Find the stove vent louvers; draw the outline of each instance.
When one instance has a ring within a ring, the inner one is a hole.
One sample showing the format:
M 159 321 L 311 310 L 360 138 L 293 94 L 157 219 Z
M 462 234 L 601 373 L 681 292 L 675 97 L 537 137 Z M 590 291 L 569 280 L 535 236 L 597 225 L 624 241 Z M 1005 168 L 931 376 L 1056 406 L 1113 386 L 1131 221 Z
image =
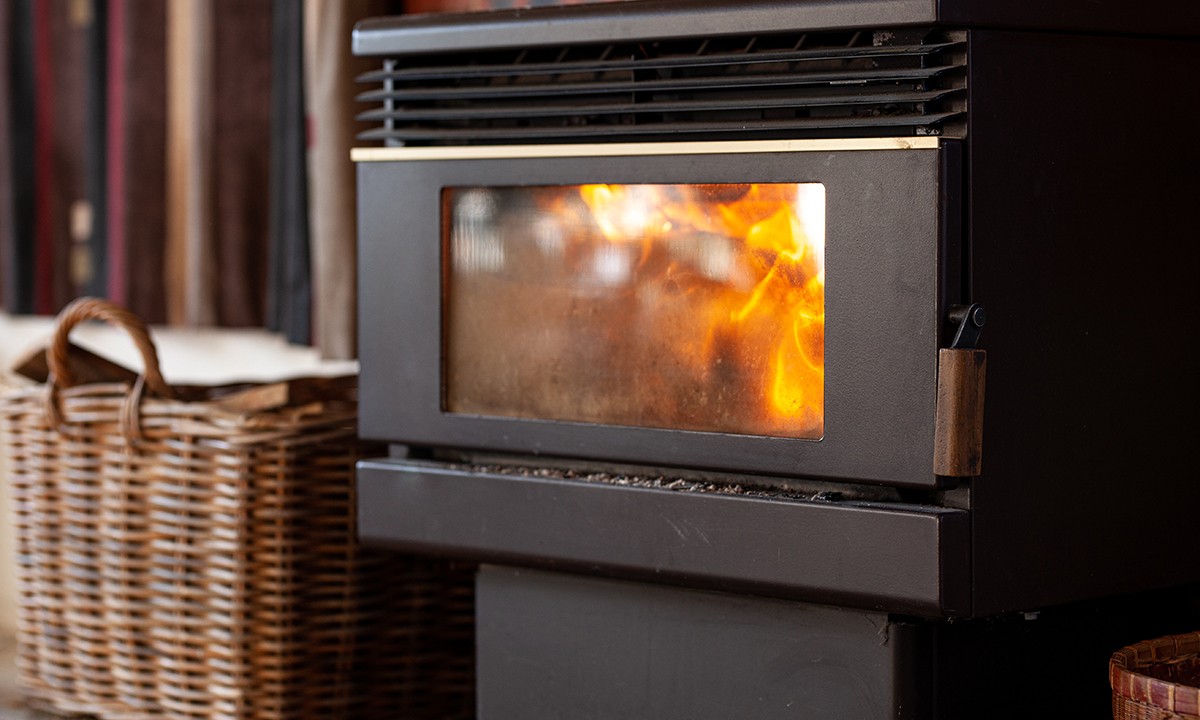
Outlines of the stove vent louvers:
M 501 51 L 403 56 L 385 59 L 383 69 L 359 76 L 359 82 L 381 83 L 383 87 L 359 94 L 360 100 L 381 105 L 357 117 L 380 125 L 357 136 L 391 145 L 625 141 L 683 134 L 689 139 L 725 139 L 936 135 L 962 135 L 965 127 L 965 34 L 925 29 L 902 29 L 721 37 L 634 43 L 586 44 Z

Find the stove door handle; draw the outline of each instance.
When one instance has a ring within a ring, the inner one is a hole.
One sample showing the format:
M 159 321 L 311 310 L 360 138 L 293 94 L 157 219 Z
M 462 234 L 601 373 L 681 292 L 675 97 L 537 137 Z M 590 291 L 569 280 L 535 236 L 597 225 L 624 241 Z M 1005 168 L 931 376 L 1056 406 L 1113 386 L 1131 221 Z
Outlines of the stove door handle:
M 972 477 L 981 475 L 983 419 L 987 353 L 983 350 L 973 349 L 945 348 L 939 351 L 935 429 L 934 474 L 947 477 Z

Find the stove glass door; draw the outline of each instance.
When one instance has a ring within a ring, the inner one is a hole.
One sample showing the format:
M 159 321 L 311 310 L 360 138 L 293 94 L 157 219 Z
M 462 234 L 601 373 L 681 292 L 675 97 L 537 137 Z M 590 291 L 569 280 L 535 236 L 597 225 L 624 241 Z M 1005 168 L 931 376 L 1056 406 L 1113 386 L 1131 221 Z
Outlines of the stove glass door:
M 451 413 L 814 439 L 824 435 L 825 187 L 819 183 L 645 184 L 517 187 L 452 187 L 443 189 L 443 409 Z

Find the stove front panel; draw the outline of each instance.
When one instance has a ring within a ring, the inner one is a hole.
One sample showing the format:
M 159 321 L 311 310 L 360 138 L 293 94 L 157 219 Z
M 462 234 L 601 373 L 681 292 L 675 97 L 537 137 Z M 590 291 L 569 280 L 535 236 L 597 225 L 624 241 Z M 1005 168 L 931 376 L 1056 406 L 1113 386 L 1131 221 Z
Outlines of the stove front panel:
M 898 140 L 619 146 L 520 147 L 380 149 L 359 166 L 362 385 L 361 435 L 393 442 L 931 487 L 937 350 L 941 316 L 939 199 L 946 148 L 933 138 Z M 578 231 L 498 219 L 502 207 L 559 200 L 587 215 Z M 663 196 L 696 200 L 710 211 L 705 219 L 669 210 Z M 747 218 L 729 217 L 730 207 L 747 198 L 784 205 L 758 208 Z M 676 303 L 660 315 L 638 315 L 651 299 Z M 483 390 L 515 382 L 497 401 Z M 665 380 L 655 364 L 686 368 Z M 613 205 L 613 194 L 641 195 Z M 654 232 L 627 225 L 658 222 Z M 551 349 L 536 347 L 538 332 Z

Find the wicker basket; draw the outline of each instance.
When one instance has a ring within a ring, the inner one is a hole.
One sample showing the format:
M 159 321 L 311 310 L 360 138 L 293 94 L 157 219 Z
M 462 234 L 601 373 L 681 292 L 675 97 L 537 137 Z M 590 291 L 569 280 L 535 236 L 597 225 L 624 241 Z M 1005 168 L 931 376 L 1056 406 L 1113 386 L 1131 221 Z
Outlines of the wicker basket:
M 104 301 L 83 299 L 64 309 L 46 359 L 52 374 L 44 386 L 10 392 L 0 401 L 13 488 L 18 551 L 20 681 L 31 698 L 58 710 L 94 714 L 104 718 L 292 718 L 471 717 L 473 710 L 473 592 L 471 568 L 362 549 L 355 542 L 353 465 L 364 449 L 356 438 L 355 378 L 301 380 L 268 386 L 211 388 L 166 386 L 146 327 L 133 315 Z M 145 372 L 133 386 L 112 383 L 71 386 L 67 337 L 74 324 L 94 317 L 127 329 L 144 356 Z
M 1169 636 L 1129 646 L 1115 653 L 1110 661 L 1109 677 L 1113 693 L 1113 712 L 1115 720 L 1163 720 L 1167 719 L 1200 720 L 1200 632 Z

